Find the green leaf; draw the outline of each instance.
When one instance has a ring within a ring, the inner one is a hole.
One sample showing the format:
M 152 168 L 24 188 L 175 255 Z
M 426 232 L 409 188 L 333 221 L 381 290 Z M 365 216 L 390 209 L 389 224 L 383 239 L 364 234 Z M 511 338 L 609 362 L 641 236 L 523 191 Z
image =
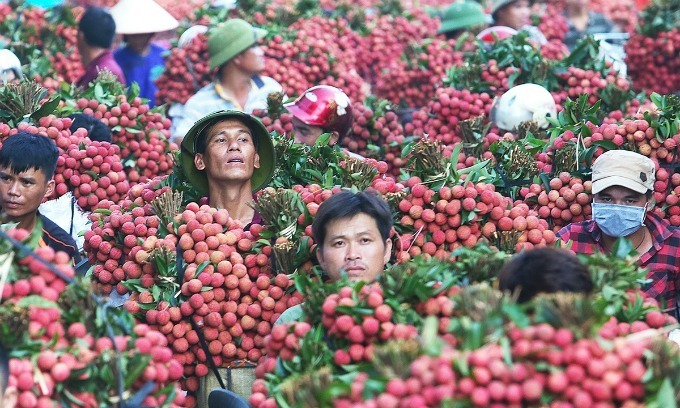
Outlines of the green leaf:
M 52 99 L 42 104 L 42 106 L 37 110 L 30 115 L 30 119 L 37 123 L 41 118 L 49 115 L 53 113 L 59 104 L 61 100 L 61 96 L 57 96 Z
M 35 307 L 42 308 L 59 308 L 59 305 L 55 302 L 48 300 L 42 296 L 36 295 L 31 295 L 23 298 L 18 301 L 16 305 L 21 308 Z
M 676 400 L 675 391 L 672 385 L 670 378 L 665 378 L 655 398 L 658 405 L 658 407 L 671 408 L 677 408 Z
M 94 95 L 96 99 L 100 102 L 102 102 L 105 97 L 105 93 L 102 85 L 98 82 L 96 82 L 94 88 Z

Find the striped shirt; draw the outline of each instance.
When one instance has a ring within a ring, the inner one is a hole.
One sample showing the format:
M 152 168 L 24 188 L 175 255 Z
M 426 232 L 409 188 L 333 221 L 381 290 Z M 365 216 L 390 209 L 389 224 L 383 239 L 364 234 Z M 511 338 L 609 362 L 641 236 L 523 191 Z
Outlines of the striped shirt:
M 189 99 L 183 107 L 179 106 L 173 106 L 169 112 L 172 117 L 173 123 L 171 132 L 174 137 L 183 138 L 196 121 L 213 112 L 223 110 L 238 110 L 247 113 L 252 113 L 253 110 L 260 109 L 267 109 L 267 98 L 270 93 L 278 92 L 282 92 L 282 86 L 272 78 L 263 76 L 255 76 L 251 82 L 251 88 L 245 106 L 242 107 L 239 102 L 228 96 L 219 84 L 214 82 L 205 86 Z

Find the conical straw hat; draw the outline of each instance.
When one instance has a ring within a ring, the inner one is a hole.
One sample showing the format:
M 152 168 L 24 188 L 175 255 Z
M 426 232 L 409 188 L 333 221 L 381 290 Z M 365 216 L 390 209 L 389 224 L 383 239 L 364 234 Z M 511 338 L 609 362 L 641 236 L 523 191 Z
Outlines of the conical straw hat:
M 172 30 L 178 27 L 179 23 L 175 18 L 162 7 L 153 0 L 122 0 L 109 10 L 116 24 L 116 32 L 119 34 L 135 34 L 154 33 Z

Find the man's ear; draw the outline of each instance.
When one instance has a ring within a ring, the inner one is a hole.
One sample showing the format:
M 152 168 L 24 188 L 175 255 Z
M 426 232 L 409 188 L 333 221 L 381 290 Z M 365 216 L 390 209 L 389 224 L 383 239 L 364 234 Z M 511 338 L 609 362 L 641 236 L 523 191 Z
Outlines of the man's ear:
M 255 153 L 254 158 L 254 168 L 260 168 L 260 157 L 258 153 Z
M 44 195 L 44 198 L 49 198 L 53 193 L 54 192 L 56 183 L 55 183 L 54 179 L 52 179 L 47 182 L 46 191 Z
M 329 140 L 329 145 L 332 146 L 338 143 L 339 141 L 340 136 L 338 131 L 333 131 L 332 133 L 331 131 L 331 136 Z
M 325 270 L 325 261 L 323 257 L 323 252 L 321 246 L 318 246 L 317 244 L 316 251 L 316 256 L 320 266 L 321 266 L 321 268 Z
M 194 157 L 194 163 L 196 168 L 200 171 L 204 170 L 206 167 L 205 163 L 203 159 L 203 155 L 200 153 L 196 153 Z
M 388 263 L 392 255 L 392 245 L 393 245 L 392 241 L 389 237 L 385 242 L 385 250 L 384 259 L 384 264 Z

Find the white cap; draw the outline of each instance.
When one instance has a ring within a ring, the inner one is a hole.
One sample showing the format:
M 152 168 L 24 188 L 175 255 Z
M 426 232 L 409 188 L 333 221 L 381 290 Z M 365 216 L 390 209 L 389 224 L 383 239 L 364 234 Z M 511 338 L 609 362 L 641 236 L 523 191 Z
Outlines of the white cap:
M 179 25 L 178 21 L 162 7 L 153 0 L 122 0 L 109 10 L 115 22 L 116 26 L 116 33 L 121 34 L 141 34 L 162 32 L 176 29 Z
M 654 162 L 649 158 L 641 154 L 624 150 L 610 150 L 599 156 L 594 162 L 592 166 L 592 193 L 597 194 L 606 189 L 612 186 L 621 186 L 642 194 L 654 189 L 655 175 L 656 170 Z
M 178 43 L 178 47 L 182 48 L 189 44 L 198 34 L 203 34 L 208 31 L 208 27 L 204 25 L 196 25 L 187 29 L 179 38 Z

